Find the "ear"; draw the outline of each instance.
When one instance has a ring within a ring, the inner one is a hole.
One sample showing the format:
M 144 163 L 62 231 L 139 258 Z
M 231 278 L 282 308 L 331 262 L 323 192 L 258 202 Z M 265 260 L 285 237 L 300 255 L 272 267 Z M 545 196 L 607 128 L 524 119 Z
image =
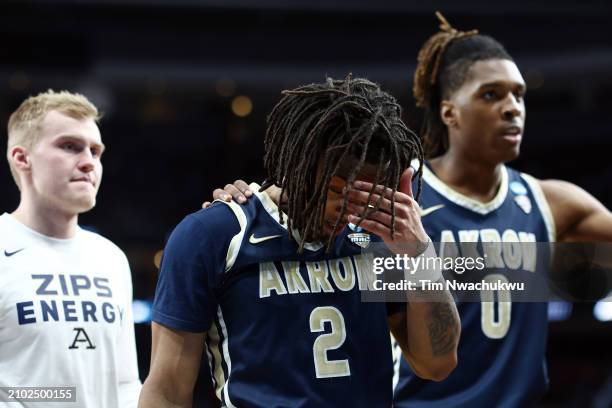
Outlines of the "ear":
M 11 148 L 10 153 L 10 158 L 14 167 L 20 170 L 31 170 L 31 162 L 29 159 L 29 154 L 28 150 L 24 147 L 19 145 Z
M 440 116 L 443 123 L 448 127 L 455 127 L 457 124 L 457 111 L 456 107 L 452 101 L 446 100 L 442 100 L 440 107 Z

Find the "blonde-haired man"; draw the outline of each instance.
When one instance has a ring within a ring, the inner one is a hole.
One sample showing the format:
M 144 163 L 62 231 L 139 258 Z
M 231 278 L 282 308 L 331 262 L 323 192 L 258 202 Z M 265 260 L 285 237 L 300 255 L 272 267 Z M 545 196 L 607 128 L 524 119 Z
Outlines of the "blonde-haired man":
M 131 273 L 124 253 L 109 240 L 78 227 L 78 215 L 93 208 L 102 175 L 101 157 L 104 149 L 97 123 L 99 113 L 96 107 L 82 95 L 50 90 L 24 101 L 9 119 L 7 156 L 12 174 L 20 190 L 20 204 L 13 213 L 0 216 L 0 364 L 0 401 L 9 402 L 9 406 L 39 407 L 48 406 L 48 402 L 34 402 L 29 398 L 11 404 L 17 397 L 52 397 L 72 407 L 135 407 L 141 386 L 138 375 L 131 303 L 132 295 Z M 4 387 L 75 387 L 67 392 L 49 391 L 24 393 L 16 389 Z

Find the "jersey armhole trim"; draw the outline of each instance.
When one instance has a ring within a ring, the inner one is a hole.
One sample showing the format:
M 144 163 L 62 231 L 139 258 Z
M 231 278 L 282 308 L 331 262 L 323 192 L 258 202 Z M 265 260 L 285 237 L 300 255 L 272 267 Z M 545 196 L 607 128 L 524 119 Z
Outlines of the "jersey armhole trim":
M 551 209 L 540 185 L 537 179 L 529 175 L 524 173 L 520 173 L 521 177 L 526 181 L 530 188 L 534 196 L 536 203 L 542 214 L 547 230 L 549 237 L 550 242 L 556 242 L 556 228 L 554 220 Z
M 259 200 L 262 205 L 268 214 L 282 227 L 286 230 L 287 228 L 287 215 L 283 212 L 279 208 L 276 204 L 266 192 L 260 192 L 260 186 L 256 183 L 252 183 L 248 186 L 253 193 Z M 280 214 L 282 214 L 284 222 L 280 224 Z
M 256 183 L 252 183 L 248 186 L 253 192 L 269 215 L 282 227 L 287 231 L 288 225 L 287 224 L 288 217 L 276 204 L 266 192 L 259 192 L 260 186 Z M 307 242 L 303 245 L 305 249 L 315 252 L 324 247 L 323 243 L 319 242 Z M 301 239 L 298 230 L 293 229 L 292 232 L 293 237 L 298 243 Z M 283 223 L 279 223 L 279 216 L 281 213 L 283 217 Z
M 240 227 L 240 231 L 231 239 L 226 256 L 225 267 L 224 272 L 228 272 L 233 266 L 238 256 L 243 240 L 246 231 L 247 223 L 247 218 L 244 212 L 235 201 L 227 202 L 220 200 L 215 200 L 215 202 L 223 203 L 229 207 L 235 215 Z

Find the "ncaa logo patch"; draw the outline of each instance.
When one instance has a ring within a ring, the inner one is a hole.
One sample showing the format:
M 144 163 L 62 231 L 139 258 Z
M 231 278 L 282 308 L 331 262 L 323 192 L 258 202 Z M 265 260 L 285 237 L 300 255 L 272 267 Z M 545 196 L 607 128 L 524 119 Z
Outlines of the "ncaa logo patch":
M 527 190 L 525 186 L 520 182 L 516 181 L 512 181 L 509 186 L 511 191 L 516 195 L 527 195 Z
M 528 196 L 524 195 L 517 195 L 514 199 L 515 203 L 527 214 L 529 214 L 530 213 L 532 209 L 532 205 L 531 201 Z
M 367 248 L 370 244 L 371 239 L 369 233 L 363 232 L 363 229 L 351 223 L 348 224 L 350 230 L 355 232 L 347 235 L 347 238 L 354 244 L 362 248 Z

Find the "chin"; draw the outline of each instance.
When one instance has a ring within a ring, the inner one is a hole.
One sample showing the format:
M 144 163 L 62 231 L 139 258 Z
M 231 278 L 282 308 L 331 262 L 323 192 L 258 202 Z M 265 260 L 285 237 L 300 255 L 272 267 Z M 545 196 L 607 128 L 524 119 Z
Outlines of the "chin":
M 520 146 L 518 146 L 514 148 L 506 154 L 506 160 L 504 160 L 504 163 L 509 162 L 518 158 L 520 154 Z
M 86 197 L 88 198 L 83 197 L 83 198 L 78 199 L 73 202 L 72 205 L 73 208 L 76 213 L 83 213 L 89 211 L 94 208 L 96 204 L 96 200 L 95 197 L 91 198 L 92 197 Z
M 496 151 L 489 154 L 485 154 L 484 158 L 485 157 L 495 158 L 495 163 L 507 163 L 516 159 L 519 157 L 520 150 L 520 146 L 517 146 L 510 149 L 507 148 L 502 150 L 496 149 Z

